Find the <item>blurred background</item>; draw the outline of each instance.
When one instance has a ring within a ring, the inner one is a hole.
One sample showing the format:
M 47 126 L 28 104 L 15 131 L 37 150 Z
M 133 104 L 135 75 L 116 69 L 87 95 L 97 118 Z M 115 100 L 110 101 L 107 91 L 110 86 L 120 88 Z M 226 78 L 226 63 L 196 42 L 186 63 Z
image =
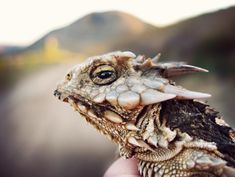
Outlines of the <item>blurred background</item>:
M 114 0 L 82 1 L 64 0 L 58 1 L 52 0 L 48 1 L 22 0 L 17 1 L 11 0 L 0 0 L 0 158 L 0 177 L 53 177 L 102 176 L 109 164 L 114 160 L 116 147 L 104 137 L 98 133 L 83 120 L 67 105 L 57 100 L 53 95 L 56 84 L 71 66 L 84 60 L 86 57 L 116 50 L 130 50 L 138 54 L 144 54 L 151 57 L 161 51 L 163 61 L 184 61 L 210 70 L 209 74 L 196 74 L 177 78 L 178 83 L 189 89 L 211 93 L 213 97 L 208 100 L 213 107 L 220 111 L 226 121 L 235 127 L 234 113 L 235 97 L 234 91 L 235 85 L 235 1 L 197 0 L 162 1 L 154 0 L 128 0 L 124 1 Z

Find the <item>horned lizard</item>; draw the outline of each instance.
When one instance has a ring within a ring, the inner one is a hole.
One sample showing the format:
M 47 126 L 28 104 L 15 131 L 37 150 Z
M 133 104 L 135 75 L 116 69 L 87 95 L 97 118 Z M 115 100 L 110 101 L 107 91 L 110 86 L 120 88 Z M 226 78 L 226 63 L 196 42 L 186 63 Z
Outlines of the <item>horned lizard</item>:
M 54 93 L 61 101 L 69 103 L 74 109 L 100 132 L 119 145 L 120 155 L 126 158 L 135 157 L 138 161 L 138 168 L 140 173 L 143 177 L 192 176 L 219 176 L 228 177 L 235 176 L 235 132 L 222 118 L 218 112 L 202 101 L 197 101 L 198 99 L 210 97 L 210 95 L 205 93 L 190 91 L 179 86 L 170 79 L 174 76 L 194 72 L 207 72 L 207 70 L 180 62 L 160 63 L 159 61 L 160 54 L 153 58 L 148 58 L 142 55 L 137 56 L 133 53 L 128 51 L 123 52 L 119 51 L 89 58 L 83 63 L 76 66 L 69 71 L 62 82 L 58 84 L 57 88 Z

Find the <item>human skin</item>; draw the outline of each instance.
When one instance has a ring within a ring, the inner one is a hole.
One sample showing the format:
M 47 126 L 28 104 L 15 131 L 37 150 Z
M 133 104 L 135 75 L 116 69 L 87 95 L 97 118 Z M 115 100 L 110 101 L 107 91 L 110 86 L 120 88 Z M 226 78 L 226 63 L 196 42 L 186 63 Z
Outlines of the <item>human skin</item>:
M 137 167 L 137 160 L 133 158 L 129 159 L 120 158 L 114 162 L 108 169 L 105 173 L 104 176 L 105 177 L 140 177 Z

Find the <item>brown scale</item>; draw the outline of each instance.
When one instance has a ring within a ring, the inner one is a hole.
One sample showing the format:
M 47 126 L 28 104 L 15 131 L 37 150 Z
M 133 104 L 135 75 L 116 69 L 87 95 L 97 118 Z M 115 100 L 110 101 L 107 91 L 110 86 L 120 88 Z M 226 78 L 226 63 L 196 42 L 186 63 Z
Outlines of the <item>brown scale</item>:
M 141 175 L 145 177 L 152 177 L 156 176 L 160 177 L 175 176 L 202 176 L 206 175 L 211 177 L 218 176 L 222 173 L 215 168 L 217 167 L 208 169 L 197 164 L 197 160 L 200 160 L 201 156 L 206 155 L 204 156 L 208 156 L 208 151 L 203 150 L 194 148 L 196 149 L 185 149 L 183 150 L 178 154 L 172 158 L 164 161 L 158 162 L 144 161 L 140 160 L 139 163 L 139 167 Z M 215 157 L 216 158 L 218 157 L 214 154 L 210 154 L 211 158 Z M 204 171 L 203 173 L 202 168 L 205 168 Z
M 228 161 L 229 165 L 235 167 L 235 146 L 233 138 L 231 136 L 231 132 L 235 132 L 231 127 L 218 125 L 215 120 L 220 115 L 214 110 L 209 108 L 209 106 L 203 103 L 195 101 L 189 100 L 170 100 L 163 103 L 162 104 L 161 114 L 161 118 L 167 118 L 167 123 L 171 129 L 175 129 L 175 128 L 179 129 L 183 132 L 187 133 L 191 136 L 200 139 L 202 139 L 208 142 L 215 142 L 218 149 L 223 155 L 224 153 L 224 158 Z

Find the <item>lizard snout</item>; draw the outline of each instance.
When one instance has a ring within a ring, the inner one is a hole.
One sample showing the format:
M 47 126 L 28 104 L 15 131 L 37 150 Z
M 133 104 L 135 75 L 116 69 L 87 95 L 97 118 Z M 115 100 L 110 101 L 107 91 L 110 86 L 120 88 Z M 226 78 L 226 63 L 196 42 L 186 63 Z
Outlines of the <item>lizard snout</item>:
M 59 99 L 60 99 L 61 95 L 61 91 L 60 93 L 57 89 L 55 90 L 53 95 Z
M 66 94 L 61 94 L 63 93 L 57 90 L 59 89 L 56 89 L 53 94 L 53 95 L 59 99 L 60 100 L 64 102 L 68 102 L 68 95 Z

